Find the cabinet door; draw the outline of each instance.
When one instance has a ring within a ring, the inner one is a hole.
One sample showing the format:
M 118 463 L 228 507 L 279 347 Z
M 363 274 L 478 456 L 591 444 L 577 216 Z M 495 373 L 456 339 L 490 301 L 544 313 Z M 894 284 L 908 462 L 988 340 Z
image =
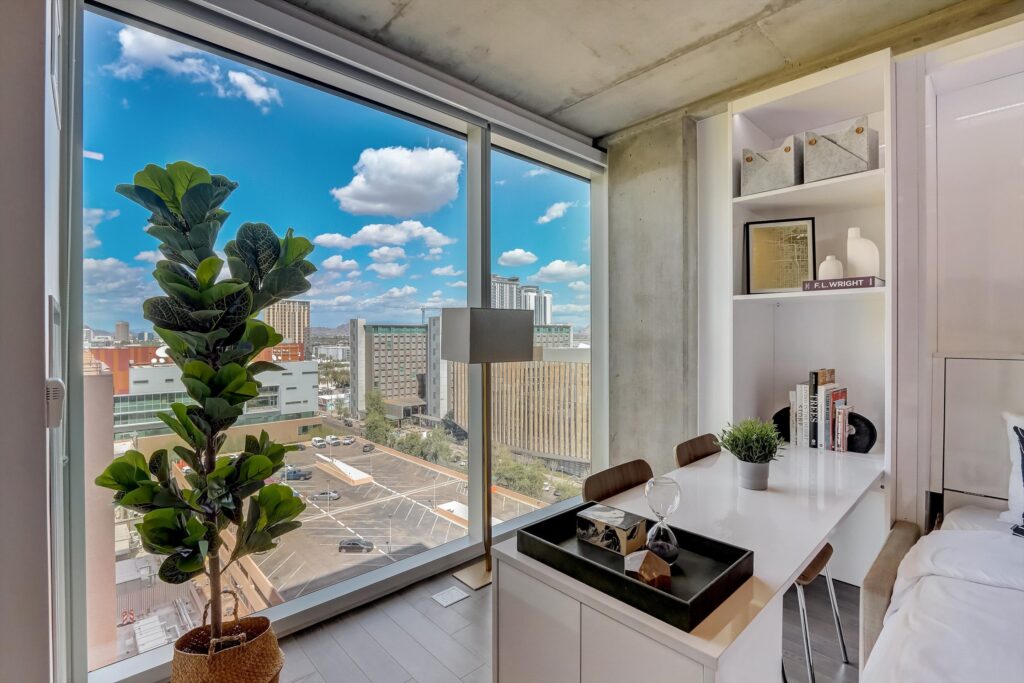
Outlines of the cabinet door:
M 642 681 L 646 683 L 703 683 L 703 667 L 698 663 L 584 605 L 581 609 L 582 641 L 581 670 L 583 683 L 627 683 L 631 681 Z
M 501 561 L 497 565 L 496 663 L 497 681 L 501 683 L 536 683 L 542 681 L 554 683 L 580 683 L 580 603 Z

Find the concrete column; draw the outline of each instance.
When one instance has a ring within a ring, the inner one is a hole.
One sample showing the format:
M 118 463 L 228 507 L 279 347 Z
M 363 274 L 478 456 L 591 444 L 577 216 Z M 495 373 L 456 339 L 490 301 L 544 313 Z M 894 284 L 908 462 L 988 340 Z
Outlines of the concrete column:
M 692 119 L 680 117 L 620 138 L 609 138 L 609 265 L 610 465 L 641 457 L 648 460 L 657 475 L 675 467 L 674 445 L 695 435 L 697 422 L 697 321 L 696 127 Z

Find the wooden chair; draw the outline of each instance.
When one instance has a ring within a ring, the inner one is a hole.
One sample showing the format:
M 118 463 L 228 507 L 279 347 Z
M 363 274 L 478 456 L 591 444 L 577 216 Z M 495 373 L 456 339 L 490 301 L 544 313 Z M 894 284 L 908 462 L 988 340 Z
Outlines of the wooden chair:
M 814 683 L 815 679 L 813 670 L 808 619 L 804 591 L 804 587 L 812 582 L 823 572 L 826 579 L 837 635 L 841 650 L 842 660 L 846 665 L 850 663 L 841 624 L 837 601 L 833 583 L 828 567 L 828 563 L 833 553 L 833 547 L 827 543 L 812 560 L 796 579 L 796 585 L 803 639 L 807 672 L 807 679 L 810 683 Z
M 677 445 L 675 450 L 677 463 L 679 467 L 684 467 L 692 463 L 721 451 L 716 438 L 713 434 L 705 434 L 686 441 Z
M 644 459 L 638 459 L 617 465 L 587 477 L 583 484 L 582 497 L 586 502 L 603 500 L 641 484 L 645 483 L 653 477 L 652 467 Z

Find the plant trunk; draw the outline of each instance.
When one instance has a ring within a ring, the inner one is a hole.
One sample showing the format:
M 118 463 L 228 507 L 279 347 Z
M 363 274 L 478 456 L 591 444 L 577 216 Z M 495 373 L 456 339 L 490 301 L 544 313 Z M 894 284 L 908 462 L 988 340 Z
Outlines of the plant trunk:
M 210 594 L 211 628 L 210 639 L 222 637 L 222 617 L 221 570 L 219 553 L 220 547 L 216 544 L 212 544 L 208 558 L 208 570 Z M 207 474 L 215 469 L 216 459 L 215 439 L 211 437 L 205 452 L 205 467 Z M 209 514 L 206 520 L 216 526 L 217 522 L 217 514 Z

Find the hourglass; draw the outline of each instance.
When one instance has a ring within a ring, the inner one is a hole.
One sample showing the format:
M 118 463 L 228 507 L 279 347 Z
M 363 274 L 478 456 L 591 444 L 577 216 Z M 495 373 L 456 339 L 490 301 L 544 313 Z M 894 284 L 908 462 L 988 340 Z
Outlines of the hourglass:
M 675 535 L 665 521 L 665 517 L 675 511 L 679 506 L 681 495 L 680 488 L 673 478 L 664 476 L 649 479 L 646 485 L 645 492 L 648 505 L 659 520 L 649 531 L 647 535 L 647 548 L 670 564 L 674 563 L 679 554 L 678 543 Z

